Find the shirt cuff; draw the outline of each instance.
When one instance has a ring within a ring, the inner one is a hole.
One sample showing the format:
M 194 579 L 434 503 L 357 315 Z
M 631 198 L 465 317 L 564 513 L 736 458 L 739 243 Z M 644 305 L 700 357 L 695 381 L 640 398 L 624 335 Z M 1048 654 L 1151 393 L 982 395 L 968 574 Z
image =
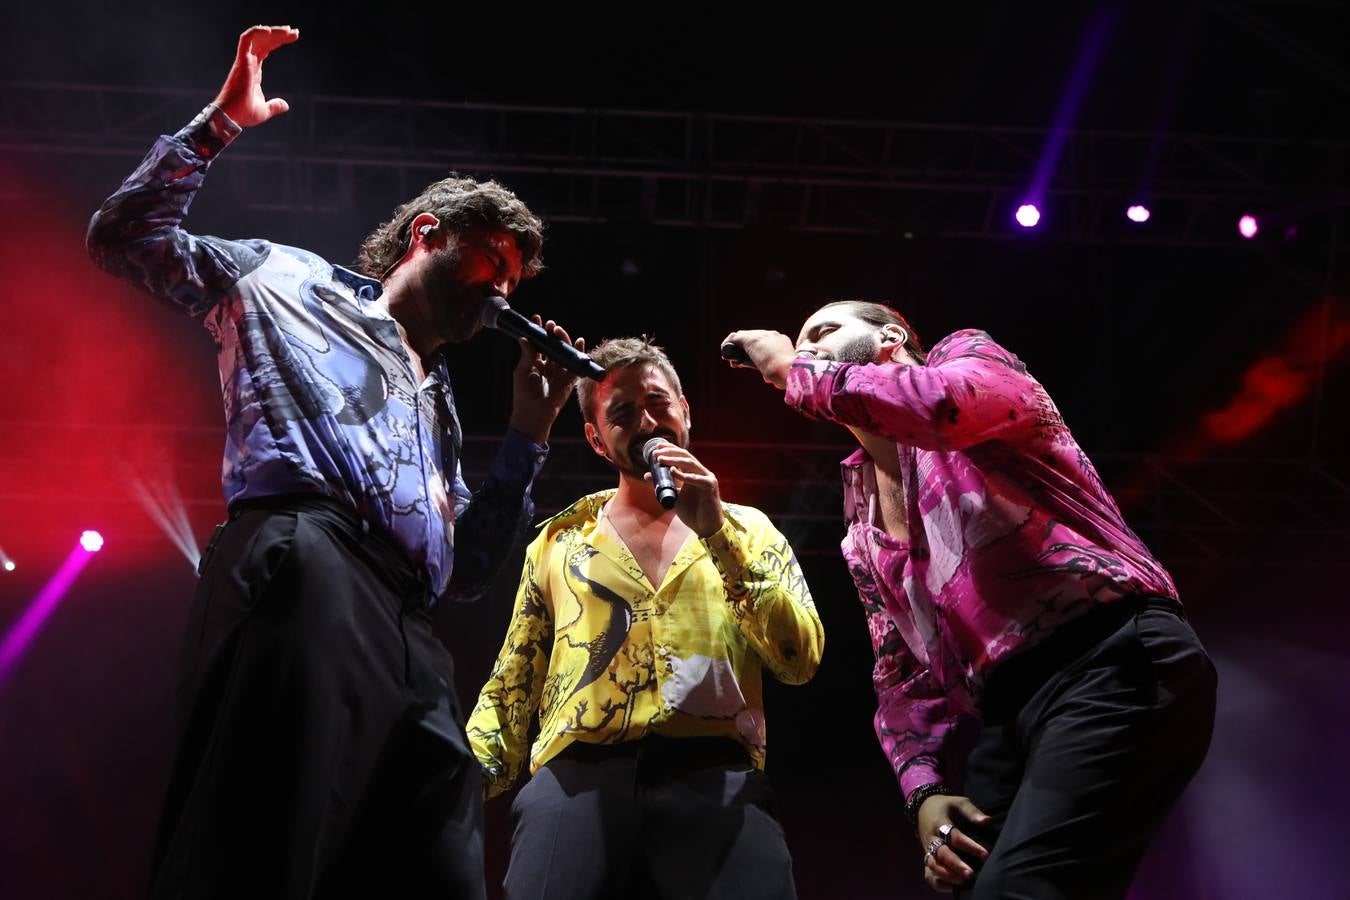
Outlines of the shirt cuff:
M 538 444 L 514 428 L 508 428 L 499 452 L 499 458 L 513 471 L 528 472 L 528 482 L 532 483 L 539 473 L 547 458 L 549 451 L 549 446 Z
M 919 761 L 911 764 L 903 769 L 898 778 L 899 787 L 908 805 L 916 790 L 927 785 L 944 783 L 944 780 L 935 766 L 923 761 Z
M 812 418 L 827 418 L 826 399 L 831 393 L 834 381 L 849 364 L 840 364 L 803 355 L 794 359 L 788 369 L 784 400 L 789 407 Z
M 205 160 L 212 160 L 242 132 L 242 128 L 223 112 L 216 104 L 212 103 L 207 106 L 186 126 L 174 136 L 186 143 L 196 155 Z
M 725 584 L 729 587 L 729 596 L 733 599 L 740 599 L 738 592 L 730 590 L 741 581 L 743 572 L 749 562 L 749 551 L 741 532 L 733 523 L 732 519 L 724 513 L 724 522 L 720 529 L 707 537 L 701 538 Z

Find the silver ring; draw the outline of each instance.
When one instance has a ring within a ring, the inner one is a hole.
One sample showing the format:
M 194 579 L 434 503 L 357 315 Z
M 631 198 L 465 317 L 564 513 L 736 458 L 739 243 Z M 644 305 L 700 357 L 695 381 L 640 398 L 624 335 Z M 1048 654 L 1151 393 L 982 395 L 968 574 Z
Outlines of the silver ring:
M 935 856 L 938 851 L 945 845 L 945 841 L 939 837 L 935 837 L 930 842 L 927 849 L 928 854 Z
M 949 822 L 938 827 L 938 832 L 944 843 L 950 840 L 950 834 L 954 829 L 954 825 Z

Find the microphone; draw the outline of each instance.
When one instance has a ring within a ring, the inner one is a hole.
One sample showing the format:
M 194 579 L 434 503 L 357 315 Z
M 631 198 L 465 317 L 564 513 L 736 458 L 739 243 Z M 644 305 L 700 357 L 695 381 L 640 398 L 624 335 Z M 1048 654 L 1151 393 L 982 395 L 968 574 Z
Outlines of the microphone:
M 658 499 L 663 509 L 670 509 L 675 506 L 678 494 L 669 468 L 653 458 L 653 452 L 664 443 L 668 443 L 665 438 L 655 437 L 645 442 L 642 449 L 642 457 L 652 475 L 652 483 Z
M 602 381 L 606 374 L 605 370 L 584 353 L 547 331 L 510 307 L 506 300 L 499 296 L 489 296 L 483 305 L 480 319 L 484 326 L 502 331 L 514 337 L 526 340 L 540 353 L 578 375 Z
M 728 361 L 752 368 L 753 364 L 745 350 L 742 346 L 734 342 L 729 341 L 721 346 L 721 356 Z

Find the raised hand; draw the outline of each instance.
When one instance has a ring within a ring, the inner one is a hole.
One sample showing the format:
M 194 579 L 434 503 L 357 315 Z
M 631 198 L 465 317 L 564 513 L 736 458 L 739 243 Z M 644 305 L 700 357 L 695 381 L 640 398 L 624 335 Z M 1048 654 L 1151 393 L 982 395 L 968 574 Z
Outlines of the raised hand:
M 228 117 L 241 127 L 251 127 L 287 111 L 289 107 L 286 101 L 280 98 L 266 99 L 262 89 L 262 63 L 273 50 L 283 45 L 295 42 L 299 37 L 299 30 L 288 26 L 266 26 L 258 25 L 248 29 L 240 35 L 236 57 L 224 84 L 214 102 Z
M 730 333 L 720 344 L 724 346 L 729 343 L 735 344 L 742 348 L 755 369 L 759 371 L 766 382 L 781 389 L 785 387 L 788 370 L 796 354 L 793 343 L 786 335 L 770 330 L 745 330 Z M 734 368 L 751 368 L 741 363 L 729 360 Z
M 510 425 L 539 445 L 546 443 L 553 424 L 576 384 L 577 376 L 564 367 L 539 353 L 526 340 L 520 340 L 521 357 L 513 373 L 513 401 Z M 534 315 L 533 321 L 555 336 L 583 351 L 585 347 L 584 337 L 572 341 L 564 328 L 553 321 L 542 322 L 540 316 Z

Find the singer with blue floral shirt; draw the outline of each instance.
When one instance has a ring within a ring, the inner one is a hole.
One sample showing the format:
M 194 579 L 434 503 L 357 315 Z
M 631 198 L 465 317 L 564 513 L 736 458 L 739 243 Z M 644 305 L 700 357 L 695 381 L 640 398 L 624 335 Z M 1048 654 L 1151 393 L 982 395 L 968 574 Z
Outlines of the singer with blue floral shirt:
M 575 378 L 522 343 L 514 377 L 510 427 L 484 483 L 471 493 L 460 472 L 461 433 L 444 358 L 447 348 L 475 336 L 486 297 L 507 295 L 541 268 L 542 223 L 517 197 L 496 182 L 450 177 L 432 184 L 365 239 L 357 273 L 309 252 L 264 241 L 192 235 L 180 227 L 210 164 L 243 131 L 286 111 L 287 103 L 261 92 L 261 64 L 270 52 L 299 38 L 295 28 L 257 26 L 241 35 L 234 65 L 217 99 L 181 132 L 159 138 L 144 161 L 92 218 L 87 245 L 96 263 L 203 322 L 217 349 L 226 423 L 223 484 L 230 515 L 206 550 L 190 617 L 178 687 L 180 739 L 153 858 L 152 897 L 483 896 L 480 769 L 467 745 L 449 655 L 431 632 L 431 612 L 439 599 L 471 599 L 482 592 L 532 515 L 530 487 L 546 456 L 545 441 Z M 550 333 L 572 344 L 562 327 L 536 319 Z

